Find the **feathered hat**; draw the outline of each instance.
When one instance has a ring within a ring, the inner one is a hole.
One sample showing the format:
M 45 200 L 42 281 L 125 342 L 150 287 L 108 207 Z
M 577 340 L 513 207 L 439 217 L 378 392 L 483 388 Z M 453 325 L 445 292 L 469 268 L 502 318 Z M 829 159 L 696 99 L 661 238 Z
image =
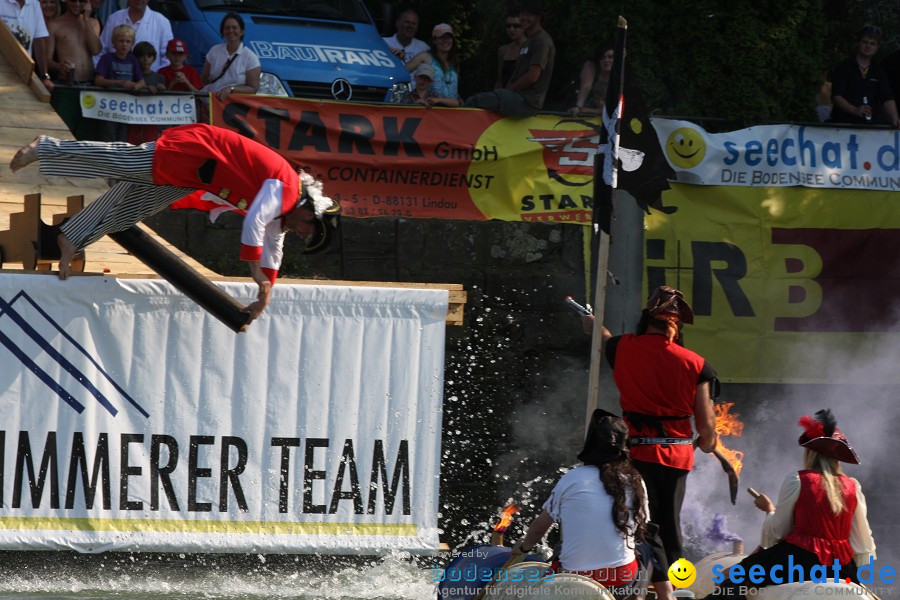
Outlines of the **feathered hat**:
M 850 464 L 859 464 L 859 457 L 850 445 L 841 430 L 837 428 L 835 418 L 829 409 L 816 411 L 815 416 L 804 416 L 800 418 L 798 423 L 804 430 L 798 441 L 800 445 L 828 457 Z
M 662 285 L 657 287 L 651 294 L 648 300 L 646 307 L 649 314 L 654 317 L 664 314 L 673 314 L 678 316 L 681 322 L 691 325 L 694 321 L 694 315 L 692 309 L 685 299 L 682 292 L 669 286 Z
M 328 226 L 334 229 L 338 227 L 341 210 L 340 203 L 323 194 L 323 183 L 300 169 L 299 174 L 302 192 L 297 206 L 303 206 L 309 202 L 317 218 L 314 223 L 315 233 L 308 239 L 303 253 L 310 254 L 315 253 L 325 249 L 331 242 L 334 237 Z

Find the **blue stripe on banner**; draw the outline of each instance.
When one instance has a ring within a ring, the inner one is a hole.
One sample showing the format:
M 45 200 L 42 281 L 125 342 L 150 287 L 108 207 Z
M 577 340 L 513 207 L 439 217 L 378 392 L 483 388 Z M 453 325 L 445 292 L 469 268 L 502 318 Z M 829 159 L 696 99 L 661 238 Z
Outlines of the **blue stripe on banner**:
M 9 303 L 10 306 L 20 298 L 26 301 L 50 324 L 71 344 L 89 360 L 94 366 L 121 395 L 135 408 L 145 417 L 149 419 L 149 413 L 130 396 L 101 366 L 87 351 L 58 324 L 39 306 L 35 302 L 26 292 L 20 291 Z
M 0 342 L 5 346 L 30 370 L 40 379 L 48 385 L 59 397 L 73 408 L 78 414 L 82 413 L 85 407 L 79 402 L 56 382 L 44 371 L 17 347 L 13 341 L 0 330 Z M 0 314 L 3 314 L 1 310 Z
M 107 411 L 114 416 L 119 412 L 100 391 L 93 384 L 83 372 L 78 369 L 58 351 L 32 327 L 22 317 L 10 304 L 0 298 L 0 310 L 11 318 L 20 328 L 24 332 L 66 371 L 87 389 Z

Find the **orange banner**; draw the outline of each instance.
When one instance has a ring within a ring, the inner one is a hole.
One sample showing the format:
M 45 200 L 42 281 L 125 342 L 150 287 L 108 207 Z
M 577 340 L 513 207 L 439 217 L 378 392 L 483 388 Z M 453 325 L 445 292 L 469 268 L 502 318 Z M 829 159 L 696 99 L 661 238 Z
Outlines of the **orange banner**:
M 587 225 L 591 221 L 594 158 L 599 141 L 600 121 L 541 115 L 526 119 L 510 119 L 496 113 L 475 109 L 428 109 L 416 106 L 355 104 L 270 97 L 235 95 L 222 102 L 213 95 L 211 122 L 235 130 L 274 149 L 324 182 L 326 194 L 342 202 L 344 215 L 355 217 L 386 216 L 479 220 L 496 219 L 511 221 L 553 221 Z

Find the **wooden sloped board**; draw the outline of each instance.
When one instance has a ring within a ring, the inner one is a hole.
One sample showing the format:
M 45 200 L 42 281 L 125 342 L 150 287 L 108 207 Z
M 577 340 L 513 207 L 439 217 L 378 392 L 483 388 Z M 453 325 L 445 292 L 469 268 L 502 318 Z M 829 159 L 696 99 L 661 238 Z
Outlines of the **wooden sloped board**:
M 34 62 L 6 25 L 0 21 L 0 51 L 13 68 L 23 82 L 31 88 L 37 98 L 43 102 L 50 102 L 50 93 L 34 73 Z
M 303 279 L 278 279 L 278 285 L 300 285 L 374 287 L 424 289 L 444 289 L 448 291 L 449 297 L 448 313 L 445 321 L 447 325 L 463 326 L 464 308 L 468 298 L 462 284 L 394 282 L 345 281 L 337 280 Z M 86 272 L 75 276 L 99 276 L 116 277 L 122 279 L 138 279 L 159 278 L 158 274 L 132 274 L 120 273 L 112 274 L 106 273 Z M 212 281 L 235 282 L 251 282 L 250 278 L 213 276 L 208 278 Z M 23 271 L 12 269 L 0 269 L 0 273 L 23 273 Z M 47 272 L 35 271 L 26 271 L 30 274 L 47 274 Z

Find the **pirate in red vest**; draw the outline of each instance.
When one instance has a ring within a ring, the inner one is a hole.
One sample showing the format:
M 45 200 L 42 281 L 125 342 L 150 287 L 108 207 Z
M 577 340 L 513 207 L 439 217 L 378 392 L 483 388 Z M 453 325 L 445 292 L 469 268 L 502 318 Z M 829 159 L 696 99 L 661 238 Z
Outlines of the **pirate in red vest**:
M 648 492 L 651 520 L 659 526 L 659 535 L 666 554 L 657 561 L 672 563 L 684 556 L 680 518 L 687 476 L 693 465 L 694 441 L 693 419 L 699 436 L 695 445 L 705 452 L 711 452 L 716 446 L 715 417 L 712 401 L 718 386 L 715 371 L 702 356 L 683 347 L 681 329 L 684 323 L 693 324 L 693 311 L 680 291 L 668 286 L 659 286 L 652 292 L 639 322 L 636 333 L 613 337 L 606 328 L 602 329 L 605 356 L 613 370 L 613 377 L 620 396 L 620 404 L 628 426 L 631 460 L 644 479 Z M 660 564 L 654 575 L 653 583 L 666 580 L 667 564 Z
M 756 506 L 766 513 L 761 539 L 761 550 L 750 555 L 739 563 L 747 574 L 753 565 L 761 565 L 765 572 L 763 582 L 754 584 L 761 587 L 798 580 L 801 566 L 805 582 L 813 579 L 812 568 L 820 566 L 827 567 L 824 577 L 833 582 L 835 560 L 840 566 L 839 581 L 850 580 L 857 583 L 857 565 L 867 565 L 875 556 L 875 544 L 867 519 L 866 501 L 858 480 L 844 475 L 839 463 L 859 464 L 858 456 L 836 424 L 831 410 L 819 410 L 814 417 L 803 416 L 798 423 L 804 430 L 798 442 L 804 449 L 804 469 L 789 475 L 781 486 L 777 506 L 764 494 L 755 499 Z M 739 598 L 738 584 L 726 580 L 718 597 Z
M 336 227 L 340 208 L 338 203 L 323 195 L 321 183 L 302 171 L 298 173 L 286 160 L 272 149 L 232 131 L 204 124 L 196 124 L 166 129 L 157 141 L 135 146 L 129 144 L 63 140 L 41 135 L 17 152 L 9 165 L 13 171 L 39 160 L 42 175 L 106 178 L 118 180 L 111 188 L 60 227 L 60 279 L 66 279 L 70 273 L 70 262 L 77 253 L 106 234 L 124 230 L 171 205 L 176 208 L 198 208 L 210 211 L 213 219 L 225 210 L 243 213 L 240 258 L 249 264 L 251 275 L 259 287 L 258 299 L 245 308 L 253 320 L 265 309 L 282 259 L 282 247 L 285 231 L 294 231 L 307 241 L 306 251 L 320 250 L 331 240 L 326 222 Z

